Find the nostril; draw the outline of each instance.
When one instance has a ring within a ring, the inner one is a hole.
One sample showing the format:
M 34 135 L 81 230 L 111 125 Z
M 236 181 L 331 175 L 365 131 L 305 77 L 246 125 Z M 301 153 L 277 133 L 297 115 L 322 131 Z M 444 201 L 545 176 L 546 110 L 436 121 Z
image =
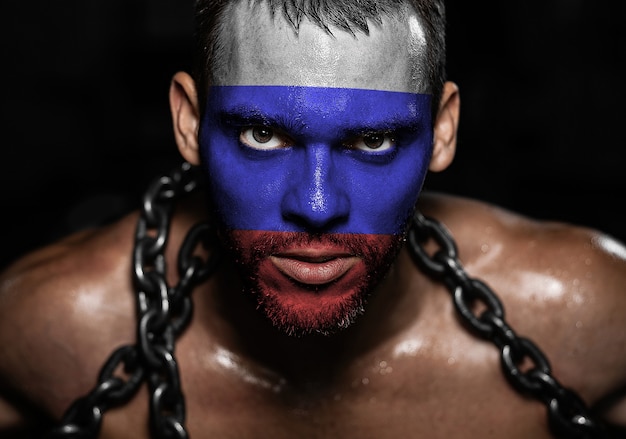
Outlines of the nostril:
M 348 197 L 344 194 L 340 192 L 331 194 L 327 192 L 320 198 L 316 193 L 311 194 L 299 195 L 297 190 L 292 190 L 284 197 L 282 205 L 282 214 L 284 221 L 296 226 L 298 230 L 316 232 L 329 232 L 336 231 L 343 225 L 347 224 L 350 210 Z
M 313 233 L 336 233 L 340 230 L 341 226 L 347 224 L 347 217 L 338 217 L 326 218 L 322 220 L 317 220 L 310 217 L 294 214 L 288 214 L 283 217 L 285 221 L 295 226 L 298 231 Z

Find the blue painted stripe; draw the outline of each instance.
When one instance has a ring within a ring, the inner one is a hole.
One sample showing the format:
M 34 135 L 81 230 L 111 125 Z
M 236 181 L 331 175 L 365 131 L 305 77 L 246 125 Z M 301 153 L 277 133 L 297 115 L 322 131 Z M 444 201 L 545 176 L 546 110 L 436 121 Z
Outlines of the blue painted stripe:
M 203 161 L 210 180 L 210 194 L 218 216 L 229 228 L 244 230 L 331 232 L 336 233 L 401 234 L 407 218 L 416 202 L 427 170 L 432 150 L 431 95 L 358 89 L 288 86 L 220 86 L 210 88 L 200 134 L 200 144 Z M 242 129 L 255 125 L 271 127 L 288 140 L 282 148 L 266 151 L 251 148 L 239 140 Z M 352 148 L 355 137 L 372 132 L 386 132 L 395 138 L 395 146 L 389 150 L 366 152 Z

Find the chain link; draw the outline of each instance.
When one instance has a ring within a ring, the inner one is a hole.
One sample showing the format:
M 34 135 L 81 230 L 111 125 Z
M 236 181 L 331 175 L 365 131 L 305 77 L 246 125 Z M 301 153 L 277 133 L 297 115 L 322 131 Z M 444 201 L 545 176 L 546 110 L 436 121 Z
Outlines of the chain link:
M 417 264 L 429 275 L 444 283 L 452 294 L 454 306 L 464 322 L 479 336 L 492 342 L 501 351 L 501 364 L 505 376 L 516 390 L 539 400 L 547 406 L 549 425 L 554 435 L 559 438 L 576 439 L 597 439 L 606 438 L 606 434 L 601 425 L 592 419 L 589 409 L 577 394 L 561 385 L 551 373 L 551 368 L 548 360 L 542 351 L 529 339 L 518 336 L 505 320 L 505 311 L 498 297 L 485 283 L 468 275 L 460 262 L 455 242 L 445 227 L 437 221 L 416 212 L 407 237 L 411 252 Z M 422 244 L 431 239 L 440 247 L 430 256 Z M 531 364 L 521 369 L 522 364 Z M 478 314 L 475 310 L 480 309 Z
M 175 340 L 189 323 L 192 313 L 191 291 L 214 271 L 218 259 L 212 255 L 206 262 L 194 253 L 201 244 L 208 249 L 213 235 L 210 226 L 204 223 L 195 226 L 187 235 L 180 249 L 177 267 L 180 279 L 172 288 L 166 282 L 166 264 L 164 251 L 167 244 L 172 213 L 177 200 L 195 190 L 199 184 L 198 170 L 187 163 L 183 163 L 180 167 L 154 181 L 144 196 L 141 211 L 136 230 L 133 257 L 133 278 L 137 292 L 137 344 L 121 346 L 113 352 L 101 369 L 96 386 L 85 396 L 77 400 L 66 412 L 60 424 L 48 433 L 47 438 L 95 439 L 99 434 L 104 413 L 110 408 L 126 403 L 135 395 L 143 382 L 147 381 L 150 393 L 150 426 L 153 437 L 160 439 L 188 438 L 185 426 L 185 407 L 178 366 L 174 353 Z M 119 371 L 124 371 L 125 377 L 120 376 Z
M 78 400 L 68 409 L 59 426 L 52 430 L 46 439 L 95 439 L 99 434 L 105 410 L 128 402 L 136 393 L 143 381 L 147 381 L 150 392 L 150 424 L 153 437 L 160 439 L 189 438 L 185 426 L 185 406 L 178 365 L 174 355 L 175 339 L 189 323 L 193 309 L 190 293 L 194 286 L 206 279 L 215 269 L 218 260 L 213 255 L 207 262 L 193 254 L 200 244 L 209 247 L 213 234 L 208 224 L 199 224 L 190 230 L 181 247 L 178 258 L 179 281 L 173 288 L 167 285 L 164 251 L 168 238 L 170 223 L 175 201 L 196 189 L 200 180 L 196 169 L 184 162 L 181 167 L 155 181 L 144 196 L 142 212 L 137 225 L 133 258 L 134 283 L 137 289 L 137 344 L 119 347 L 107 360 L 100 373 L 97 384 L 91 392 Z M 427 274 L 444 283 L 452 294 L 454 306 L 465 323 L 479 336 L 492 342 L 501 351 L 501 365 L 505 376 L 516 390 L 536 398 L 546 405 L 550 428 L 556 437 L 571 439 L 599 439 L 607 437 L 601 425 L 593 420 L 585 404 L 575 392 L 562 386 L 551 373 L 550 364 L 543 352 L 529 339 L 518 336 L 506 321 L 503 304 L 487 284 L 468 275 L 459 259 L 455 241 L 443 225 L 416 212 L 407 236 L 409 247 L 419 267 Z M 431 257 L 421 243 L 433 239 L 439 247 Z M 126 378 L 114 375 L 120 369 L 124 371 Z M 478 306 L 482 311 L 478 314 L 474 311 Z M 531 367 L 519 367 L 530 362 Z

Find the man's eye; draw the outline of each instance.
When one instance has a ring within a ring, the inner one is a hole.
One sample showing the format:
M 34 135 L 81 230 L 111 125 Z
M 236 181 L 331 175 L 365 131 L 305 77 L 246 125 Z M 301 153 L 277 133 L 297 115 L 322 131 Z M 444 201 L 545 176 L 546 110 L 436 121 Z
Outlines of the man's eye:
M 247 127 L 241 130 L 240 137 L 240 141 L 245 145 L 251 148 L 259 150 L 271 150 L 285 147 L 291 145 L 287 138 L 269 127 L 263 126 L 254 126 L 252 127 Z
M 396 143 L 394 138 L 390 133 L 378 132 L 364 134 L 354 139 L 349 145 L 353 149 L 369 152 L 383 152 L 394 148 Z

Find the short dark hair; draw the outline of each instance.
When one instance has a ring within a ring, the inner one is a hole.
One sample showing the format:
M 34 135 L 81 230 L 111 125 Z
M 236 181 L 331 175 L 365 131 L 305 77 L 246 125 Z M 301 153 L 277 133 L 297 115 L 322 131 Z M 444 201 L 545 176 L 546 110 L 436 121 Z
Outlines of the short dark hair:
M 415 9 L 424 27 L 427 44 L 426 57 L 428 80 L 433 96 L 433 112 L 437 111 L 445 79 L 445 26 L 446 28 L 444 0 L 361 0 L 357 2 L 345 0 L 247 0 L 253 3 L 266 3 L 273 14 L 280 12 L 283 16 L 297 31 L 301 23 L 305 18 L 331 34 L 330 26 L 354 34 L 358 32 L 369 33 L 368 20 L 380 23 L 383 17 L 402 13 L 403 5 L 410 5 Z M 213 65 L 219 61 L 224 49 L 219 38 L 224 21 L 222 17 L 227 8 L 243 0 L 196 0 L 195 22 L 195 36 L 196 44 L 193 75 L 197 85 L 199 102 L 201 106 L 200 111 L 204 111 L 207 89 L 212 80 Z

